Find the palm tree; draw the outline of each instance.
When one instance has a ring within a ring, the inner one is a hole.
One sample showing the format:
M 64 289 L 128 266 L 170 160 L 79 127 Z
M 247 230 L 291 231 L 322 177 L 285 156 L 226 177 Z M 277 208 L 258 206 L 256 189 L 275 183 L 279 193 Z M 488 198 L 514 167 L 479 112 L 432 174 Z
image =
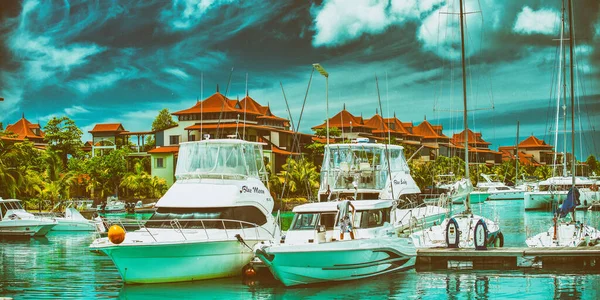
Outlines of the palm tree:
M 281 167 L 283 168 L 282 175 L 284 178 L 287 176 L 289 190 L 292 194 L 309 198 L 315 193 L 319 186 L 319 174 L 315 165 L 307 159 L 303 158 L 296 160 L 288 158 L 287 162 Z

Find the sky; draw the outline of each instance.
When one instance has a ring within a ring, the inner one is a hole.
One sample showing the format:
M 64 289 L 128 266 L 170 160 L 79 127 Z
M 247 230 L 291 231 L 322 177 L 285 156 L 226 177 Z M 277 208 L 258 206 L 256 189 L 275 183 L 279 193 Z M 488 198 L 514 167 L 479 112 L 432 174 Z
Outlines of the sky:
M 28 120 L 44 124 L 54 116 L 69 116 L 85 132 L 84 140 L 91 138 L 88 132 L 97 123 L 120 122 L 129 131 L 147 131 L 160 109 L 167 108 L 172 112 L 193 106 L 198 98 L 211 96 L 219 84 L 221 92 L 231 98 L 243 97 L 247 88 L 251 97 L 264 105 L 268 104 L 274 114 L 298 121 L 314 63 L 319 63 L 329 72 L 327 109 L 325 78 L 315 72 L 312 79 L 300 128 L 305 133 L 345 106 L 351 113 L 371 118 L 381 103 L 383 117 L 395 115 L 402 121 L 419 123 L 425 120 L 444 125 L 444 133 L 449 136 L 462 130 L 462 80 L 458 0 L 373 0 L 261 1 L 224 0 L 22 1 L 0 0 L 0 98 L 0 123 L 15 123 L 23 113 Z M 557 100 L 564 101 L 563 92 L 571 90 L 567 75 L 567 90 L 557 81 L 558 77 L 565 78 L 560 66 L 561 1 L 539 0 L 465 0 L 465 28 L 469 127 L 482 133 L 493 149 L 501 145 L 515 145 L 516 121 L 520 121 L 520 140 L 532 134 L 554 144 Z M 600 153 L 600 9 L 598 0 L 577 0 L 573 3 L 575 42 L 576 150 L 578 158 Z M 562 151 L 563 117 L 559 121 L 559 151 Z M 291 108 L 287 111 L 280 83 L 284 89 Z M 564 37 L 570 36 L 566 26 Z

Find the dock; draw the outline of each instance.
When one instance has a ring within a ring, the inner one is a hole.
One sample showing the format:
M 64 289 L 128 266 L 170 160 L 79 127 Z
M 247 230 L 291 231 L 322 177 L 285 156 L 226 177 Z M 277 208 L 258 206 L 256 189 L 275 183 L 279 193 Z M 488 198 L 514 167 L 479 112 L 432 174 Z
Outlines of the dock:
M 477 269 L 481 270 L 490 269 L 503 269 L 510 270 L 526 268 L 541 268 L 546 270 L 570 268 L 580 270 L 600 271 L 600 247 L 567 247 L 537 248 L 516 248 L 509 247 L 505 248 L 494 248 L 486 250 L 480 250 L 457 248 L 441 248 L 419 249 L 417 253 L 416 270 L 423 271 L 447 269 Z

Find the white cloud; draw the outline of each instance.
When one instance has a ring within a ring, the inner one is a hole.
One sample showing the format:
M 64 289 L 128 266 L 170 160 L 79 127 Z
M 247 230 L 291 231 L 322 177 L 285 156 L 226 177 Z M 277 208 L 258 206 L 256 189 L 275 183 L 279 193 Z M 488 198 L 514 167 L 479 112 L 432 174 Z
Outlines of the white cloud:
M 424 1 L 412 0 L 391 0 L 355 1 L 351 3 L 345 0 L 326 0 L 320 8 L 315 9 L 314 16 L 314 26 L 316 33 L 313 39 L 313 45 L 331 47 L 340 46 L 359 38 L 366 33 L 371 35 L 383 33 L 390 26 L 404 23 L 411 20 L 416 20 L 423 14 L 429 12 L 444 0 L 428 0 Z
M 203 16 L 207 13 L 208 10 L 232 3 L 235 0 L 173 0 L 170 9 L 164 10 L 161 15 L 161 20 L 169 25 L 168 29 L 171 31 L 177 31 L 186 30 L 192 28 L 198 24 Z
M 134 77 L 138 74 L 138 70 L 130 68 L 131 69 L 117 69 L 110 72 L 102 73 L 91 75 L 84 79 L 77 80 L 70 83 L 73 88 L 79 92 L 84 94 L 103 89 L 108 88 L 112 86 L 121 80 L 129 79 Z
M 434 53 L 440 57 L 451 60 L 458 60 L 461 56 L 461 46 L 459 11 L 458 2 L 443 5 L 424 19 L 417 32 L 417 37 L 422 44 L 424 50 Z M 480 50 L 481 46 L 482 19 L 481 14 L 469 14 L 464 17 L 465 21 L 465 31 L 466 55 L 470 56 Z M 480 11 L 479 4 L 475 2 L 471 1 L 465 4 L 465 8 L 466 12 L 473 12 Z
M 551 35 L 556 33 L 556 29 L 559 19 L 559 12 L 552 9 L 545 8 L 535 11 L 528 6 L 524 6 L 521 12 L 517 15 L 517 19 L 512 30 L 517 33 L 526 35 L 537 34 Z
M 163 71 L 181 79 L 187 79 L 190 77 L 187 73 L 182 70 L 178 68 L 164 68 Z
M 65 114 L 67 114 L 69 116 L 73 116 L 77 114 L 86 113 L 87 113 L 90 111 L 85 108 L 81 106 L 71 106 L 73 107 L 65 108 Z

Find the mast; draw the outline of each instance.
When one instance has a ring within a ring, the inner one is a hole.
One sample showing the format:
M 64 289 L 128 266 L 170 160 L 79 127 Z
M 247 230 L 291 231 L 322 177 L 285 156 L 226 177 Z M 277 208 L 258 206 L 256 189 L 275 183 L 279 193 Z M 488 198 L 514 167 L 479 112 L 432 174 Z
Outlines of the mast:
M 558 147 L 558 128 L 559 122 L 560 102 L 561 92 L 562 70 L 561 65 L 563 62 L 563 55 L 564 25 L 564 4 L 563 7 L 561 18 L 560 38 L 559 57 L 559 61 L 557 83 L 557 106 L 555 122 L 555 129 L 554 144 L 557 149 Z M 556 176 L 556 170 L 558 161 L 557 160 L 557 151 L 554 151 L 554 155 L 553 162 L 554 166 L 553 169 L 553 177 Z
M 564 55 L 563 72 L 564 76 L 563 77 L 563 134 L 563 147 L 564 151 L 563 160 L 563 177 L 568 177 L 567 170 L 567 117 L 567 81 L 566 76 L 567 72 L 565 44 L 561 43 L 561 49 Z M 562 27 L 564 32 L 565 23 L 565 13 L 564 13 L 566 9 L 564 0 L 562 2 L 562 12 L 563 10 L 562 19 Z M 564 38 L 564 33 L 562 37 L 561 35 L 561 39 Z
M 464 107 L 463 114 L 464 126 L 465 140 L 464 144 L 465 150 L 465 176 L 468 181 L 470 181 L 469 167 L 468 146 L 468 121 L 467 102 L 466 79 L 465 51 L 464 32 L 464 24 L 463 0 L 459 0 L 460 10 L 460 20 L 461 42 L 461 50 L 462 72 L 463 98 L 463 103 Z M 466 207 L 466 211 L 468 214 L 471 210 L 470 203 L 470 196 L 471 195 L 467 194 L 465 203 Z
M 516 142 L 516 146 L 515 161 L 516 159 L 515 166 L 516 170 L 515 181 L 515 186 L 517 183 L 518 178 L 519 162 L 519 146 L 518 148 L 519 142 L 519 121 L 517 121 L 517 125 Z
M 570 82 L 571 112 L 571 135 L 572 157 L 572 164 L 571 168 L 572 176 L 572 189 L 574 193 L 575 183 L 576 162 L 575 151 L 575 128 L 574 121 L 575 123 L 574 106 L 574 77 L 573 70 L 574 72 L 573 59 L 574 58 L 573 51 L 573 37 L 574 39 L 573 29 L 572 0 L 568 0 L 569 29 L 569 36 L 570 58 L 569 60 L 570 64 Z M 573 211 L 573 220 L 575 223 L 575 214 Z

